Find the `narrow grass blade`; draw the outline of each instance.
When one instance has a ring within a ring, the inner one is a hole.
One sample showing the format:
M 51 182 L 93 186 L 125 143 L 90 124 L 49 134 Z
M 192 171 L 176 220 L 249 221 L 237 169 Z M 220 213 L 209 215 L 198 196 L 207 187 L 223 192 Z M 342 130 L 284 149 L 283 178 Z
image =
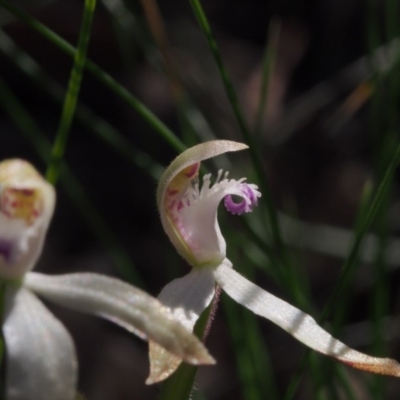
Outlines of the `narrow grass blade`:
M 270 360 L 269 350 L 265 344 L 263 339 L 257 316 L 245 309 L 234 304 L 230 298 L 226 299 L 224 295 L 223 305 L 233 343 L 232 348 L 235 349 L 238 371 L 242 384 L 242 390 L 244 399 L 263 399 L 276 400 L 280 398 L 272 366 Z M 255 281 L 255 269 L 250 263 L 241 264 L 233 267 L 237 270 L 240 271 L 251 281 Z M 233 244 L 235 249 L 240 249 L 243 245 L 243 240 L 239 244 L 238 236 L 233 234 L 229 234 L 229 242 Z M 240 260 L 239 251 L 235 251 L 236 255 L 234 259 Z M 247 347 L 243 348 L 242 343 L 247 343 Z M 237 261 L 239 263 L 244 261 Z
M 78 102 L 76 110 L 76 118 L 80 122 L 94 135 L 99 138 L 134 165 L 140 167 L 153 179 L 157 181 L 161 175 L 164 168 L 147 154 L 135 148 L 129 140 L 124 136 L 112 125 L 96 114 L 88 107 L 81 102 Z M 25 52 L 16 45 L 5 33 L 0 34 L 0 51 L 4 53 L 13 63 L 41 89 L 56 101 L 62 102 L 64 97 L 64 87 L 43 70 L 39 64 Z
M 158 118 L 142 103 L 125 88 L 121 85 L 112 77 L 95 64 L 88 59 L 86 62 L 85 67 L 105 85 L 128 104 L 162 137 L 175 149 L 180 152 L 187 148 L 178 137 Z M 75 54 L 75 48 L 50 29 L 5 0 L 0 0 L 0 5 L 17 17 L 17 18 L 31 27 L 48 40 L 53 43 L 66 54 L 73 57 Z
M 268 33 L 268 39 L 265 50 L 262 68 L 262 79 L 260 88 L 259 103 L 256 112 L 256 116 L 254 128 L 254 133 L 256 137 L 260 137 L 262 130 L 262 125 L 264 117 L 264 112 L 266 108 L 268 97 L 268 92 L 271 75 L 273 70 L 279 37 L 280 31 L 280 20 L 272 19 L 269 26 Z
M 240 308 L 229 299 L 224 296 L 222 301 L 224 312 L 227 318 L 228 325 L 236 360 L 236 364 L 241 383 L 243 398 L 245 400 L 264 400 L 267 396 L 269 400 L 279 399 L 278 392 L 269 359 L 269 354 L 263 342 L 261 334 L 257 322 L 257 317 L 245 310 Z M 244 347 L 242 343 L 246 343 L 249 345 Z
M 241 110 L 239 100 L 224 63 L 216 41 L 212 33 L 211 28 L 205 13 L 199 0 L 190 0 L 193 11 L 201 29 L 205 36 L 212 54 L 217 65 L 224 88 L 232 108 L 245 142 L 249 145 L 251 157 L 257 177 L 258 182 L 262 190 L 264 202 L 267 204 L 267 213 L 269 221 L 265 224 L 270 226 L 273 240 L 280 258 L 279 263 L 276 264 L 279 269 L 279 273 L 283 282 L 289 282 L 289 286 L 294 282 L 290 282 L 290 274 L 287 273 L 289 263 L 288 262 L 277 218 L 276 212 L 267 182 L 263 171 L 263 167 L 258 147 L 251 133 Z
M 184 89 L 176 68 L 175 62 L 170 51 L 170 46 L 163 20 L 160 10 L 155 0 L 140 0 L 149 29 L 158 48 L 162 56 L 163 62 L 163 68 L 171 89 L 172 95 L 176 103 L 179 103 L 184 95 Z
M 112 260 L 125 279 L 144 288 L 143 282 L 128 255 L 110 230 L 92 202 L 88 198 L 84 189 L 65 164 L 62 162 L 60 174 L 62 183 L 65 190 L 80 210 L 89 227 L 106 248 Z M 45 163 L 48 162 L 51 149 L 51 146 L 33 119 L 8 87 L 0 76 L 0 103 L 15 123 L 26 137 L 32 144 Z
M 77 48 L 74 57 L 74 63 L 71 72 L 68 85 L 58 129 L 52 149 L 50 163 L 46 173 L 46 177 L 49 182 L 55 185 L 58 179 L 60 167 L 65 151 L 70 129 L 74 116 L 76 107 L 78 100 L 81 83 L 86 60 L 86 55 L 90 37 L 93 17 L 96 5 L 96 0 L 85 0 L 84 10 Z
M 120 51 L 119 53 L 121 57 L 123 66 L 130 73 L 134 73 L 137 67 L 136 62 L 139 55 L 137 51 L 134 50 L 136 45 L 135 40 L 137 40 L 141 43 L 146 43 L 146 46 L 150 46 L 148 39 L 137 33 L 140 28 L 138 21 L 123 0 L 102 0 L 101 2 L 111 15 L 115 35 Z
M 370 206 L 360 226 L 359 230 L 355 233 L 355 237 L 348 257 L 342 269 L 342 273 L 338 282 L 335 286 L 332 296 L 326 305 L 322 314 L 320 320 L 324 321 L 331 311 L 346 282 L 352 266 L 357 260 L 361 245 L 365 236 L 372 224 L 380 208 L 391 185 L 393 177 L 400 160 L 400 145 L 398 145 L 382 179 L 373 198 Z
M 369 208 L 355 235 L 353 243 L 350 250 L 349 255 L 345 262 L 339 279 L 335 286 L 329 299 L 324 308 L 319 321 L 321 324 L 329 316 L 347 281 L 353 265 L 357 262 L 359 251 L 364 238 L 375 218 L 390 187 L 397 167 L 400 161 L 400 145 L 398 145 L 389 164 L 372 200 Z M 285 395 L 284 400 L 289 400 L 293 398 L 298 384 L 300 375 L 310 354 L 309 350 L 305 356 L 303 361 L 300 366 L 296 375 L 293 379 Z

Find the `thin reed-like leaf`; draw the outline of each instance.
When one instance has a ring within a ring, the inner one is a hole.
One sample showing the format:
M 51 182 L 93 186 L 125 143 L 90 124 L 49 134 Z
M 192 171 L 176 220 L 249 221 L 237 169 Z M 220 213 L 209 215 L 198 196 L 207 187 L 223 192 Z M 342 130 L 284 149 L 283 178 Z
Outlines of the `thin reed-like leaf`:
M 79 102 L 76 109 L 76 118 L 80 122 L 94 135 L 99 138 L 134 165 L 139 167 L 157 182 L 164 168 L 147 154 L 135 148 L 129 140 L 124 136 L 112 125 L 96 114 L 87 106 Z M 42 90 L 58 102 L 62 102 L 64 97 L 64 87 L 43 70 L 39 64 L 25 52 L 17 46 L 7 34 L 3 33 L 0 37 L 0 50 L 25 74 Z
M 224 63 L 216 41 L 212 33 L 211 27 L 205 13 L 199 0 L 189 0 L 199 25 L 205 36 L 212 54 L 215 60 L 226 93 L 244 139 L 247 144 L 249 144 L 249 149 L 254 168 L 257 175 L 257 179 L 263 193 L 263 198 L 267 208 L 268 222 L 266 225 L 270 226 L 273 241 L 281 260 L 276 264 L 282 281 L 287 283 L 288 287 L 296 287 L 296 283 L 292 281 L 291 274 L 287 272 L 289 266 L 277 218 L 276 212 L 267 182 L 263 171 L 263 167 L 258 147 L 251 133 L 240 107 L 240 103 L 235 90 Z
M 86 60 L 86 55 L 90 37 L 93 17 L 96 5 L 96 0 L 85 0 L 84 10 L 77 48 L 74 57 L 74 61 L 69 80 L 67 92 L 65 96 L 63 107 L 58 129 L 56 135 L 52 148 L 50 162 L 46 173 L 46 177 L 49 182 L 55 185 L 58 179 L 60 167 L 66 148 L 68 137 L 75 112 L 76 107 L 78 100 L 82 77 Z
M 256 374 L 254 370 L 254 362 L 248 349 L 242 345 L 246 341 L 244 336 L 248 330 L 243 330 L 243 321 L 237 306 L 223 296 L 222 301 L 224 312 L 227 318 L 232 342 L 232 346 L 235 350 L 236 365 L 241 382 L 242 396 L 244 400 L 261 400 L 265 398 L 263 393 L 259 392 L 257 385 L 254 381 Z
M 126 251 L 119 243 L 113 234 L 94 205 L 87 196 L 85 191 L 79 182 L 73 175 L 65 163 L 62 162 L 60 172 L 61 181 L 66 192 L 71 198 L 81 212 L 88 225 L 99 240 L 105 247 L 120 273 L 128 280 L 144 287 L 143 282 Z M 44 162 L 47 163 L 49 159 L 51 149 L 51 145 L 33 119 L 23 106 L 8 87 L 4 81 L 0 76 L 0 103 L 10 117 L 19 128 L 25 136 L 31 143 Z
M 164 71 L 171 89 L 172 95 L 176 103 L 179 103 L 184 95 L 184 89 L 181 81 L 178 75 L 176 65 L 171 52 L 169 42 L 161 13 L 156 0 L 140 0 L 148 25 L 149 29 L 158 48 L 162 56 Z
M 398 145 L 381 181 L 372 200 L 369 208 L 355 235 L 353 243 L 350 250 L 349 255 L 345 262 L 340 276 L 323 310 L 319 319 L 320 323 L 324 322 L 330 314 L 335 306 L 336 302 L 346 285 L 353 266 L 357 262 L 358 256 L 363 240 L 375 218 L 389 189 L 395 172 L 400 160 L 400 145 Z M 285 395 L 284 400 L 291 400 L 295 394 L 301 372 L 305 365 L 311 351 L 307 351 L 303 361 L 300 366 L 296 375 L 293 379 Z
M 336 284 L 329 301 L 327 303 L 321 316 L 320 320 L 324 321 L 333 309 L 337 296 L 339 296 L 347 280 L 349 274 L 354 263 L 356 263 L 363 240 L 375 218 L 390 187 L 395 172 L 400 160 L 400 145 L 398 145 L 387 168 L 382 180 L 379 185 L 364 219 L 355 235 L 353 243 L 348 257 L 342 269 L 339 281 Z
M 253 399 L 265 399 L 267 396 L 269 400 L 279 399 L 278 390 L 276 384 L 276 378 L 273 373 L 272 367 L 270 364 L 269 353 L 263 341 L 261 333 L 258 324 L 258 320 L 255 315 L 242 308 L 238 307 L 229 300 L 223 301 L 224 309 L 233 343 L 236 350 L 236 362 L 242 385 L 243 398 L 248 400 Z M 247 343 L 249 346 L 243 347 L 241 343 Z M 245 325 L 246 329 L 242 329 Z
M 262 125 L 264 118 L 265 109 L 267 105 L 269 84 L 273 70 L 277 48 L 280 30 L 280 21 L 273 18 L 270 22 L 268 32 L 268 39 L 265 48 L 262 70 L 262 78 L 260 88 L 260 92 L 254 127 L 254 133 L 257 138 L 262 134 Z
M 113 78 L 94 63 L 87 59 L 85 67 L 107 87 L 115 93 L 128 104 L 161 136 L 175 149 L 181 153 L 186 147 L 178 137 L 158 118 L 141 102 Z M 50 29 L 5 0 L 0 0 L 0 5 L 43 36 L 48 40 L 53 43 L 61 50 L 68 55 L 73 57 L 75 54 L 75 48 Z

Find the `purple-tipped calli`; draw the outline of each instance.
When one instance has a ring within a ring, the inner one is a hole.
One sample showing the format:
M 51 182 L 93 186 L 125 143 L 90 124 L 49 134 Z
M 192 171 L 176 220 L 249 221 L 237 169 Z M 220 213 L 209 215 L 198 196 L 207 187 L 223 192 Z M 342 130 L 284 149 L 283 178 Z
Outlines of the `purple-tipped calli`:
M 163 227 L 176 249 L 189 263 L 193 268 L 189 274 L 166 285 L 160 293 L 159 298 L 188 330 L 192 331 L 195 323 L 200 315 L 213 299 L 216 283 L 234 300 L 255 313 L 272 321 L 312 349 L 359 369 L 380 374 L 400 376 L 400 365 L 394 360 L 369 356 L 352 349 L 333 337 L 318 325 L 312 317 L 262 289 L 249 281 L 234 270 L 231 263 L 226 257 L 226 244 L 219 227 L 217 219 L 217 211 L 220 201 L 224 199 L 225 207 L 234 214 L 240 214 L 252 211 L 261 195 L 256 185 L 246 183 L 244 178 L 238 180 L 228 179 L 228 174 L 219 171 L 215 182 L 211 185 L 211 175 L 204 175 L 202 185 L 197 178 L 201 161 L 224 153 L 247 149 L 246 145 L 230 141 L 216 140 L 194 146 L 178 156 L 165 171 L 158 186 L 157 201 Z M 146 383 L 153 383 L 164 379 L 173 373 L 182 360 L 154 343 L 150 342 L 150 375 Z M 241 201 L 233 201 L 232 196 L 241 197 Z
M 2 327 L 6 346 L 5 400 L 72 400 L 76 398 L 77 362 L 73 341 L 64 327 L 47 309 L 34 293 L 72 309 L 104 317 L 144 339 L 150 339 L 191 364 L 207 364 L 215 362 L 200 341 L 184 328 L 159 301 L 142 291 L 117 279 L 91 273 L 80 273 L 52 276 L 30 272 L 40 255 L 47 230 L 54 210 L 55 196 L 53 187 L 44 180 L 29 163 L 21 160 L 10 160 L 0 163 L 0 278 L 5 286 L 3 321 Z

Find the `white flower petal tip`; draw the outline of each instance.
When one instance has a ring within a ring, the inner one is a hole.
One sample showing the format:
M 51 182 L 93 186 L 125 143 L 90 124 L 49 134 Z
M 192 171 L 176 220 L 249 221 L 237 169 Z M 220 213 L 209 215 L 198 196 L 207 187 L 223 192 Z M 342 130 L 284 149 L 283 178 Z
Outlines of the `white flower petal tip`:
M 383 358 L 373 357 L 361 353 L 353 360 L 349 360 L 346 358 L 336 358 L 345 364 L 357 369 L 367 372 L 383 375 L 391 376 L 396 377 L 400 377 L 400 364 L 395 360 L 387 358 Z
M 183 360 L 166 351 L 162 348 L 154 343 L 150 343 L 149 354 L 150 359 L 157 359 L 159 362 L 150 362 L 150 372 L 149 376 L 145 382 L 148 386 L 149 385 L 161 382 L 169 377 L 177 370 Z M 215 363 L 215 361 L 212 363 L 207 363 L 210 364 Z M 193 365 L 197 365 L 195 362 Z
M 298 340 L 314 350 L 331 357 L 345 364 L 357 369 L 378 374 L 400 377 L 400 364 L 395 360 L 370 356 L 352 349 L 333 337 L 321 327 L 317 323 L 311 316 L 260 288 L 232 269 L 231 263 L 226 259 L 214 272 L 215 279 L 226 293 L 237 302 L 256 314 L 268 319 L 286 331 Z
M 211 182 L 211 174 L 204 175 L 201 187 L 197 179 L 201 161 L 224 153 L 242 150 L 249 147 L 241 143 L 222 140 L 217 140 L 200 144 L 189 149 L 178 156 L 165 171 L 159 183 L 157 194 L 157 202 L 164 229 L 178 252 L 194 267 L 217 267 L 225 257 L 226 249 L 226 243 L 220 231 L 217 220 L 217 211 L 219 203 L 224 199 L 226 208 L 233 214 L 240 214 L 251 211 L 256 206 L 261 195 L 256 185 L 246 183 L 244 178 L 237 180 L 228 178 L 228 172 L 219 171 L 218 175 L 213 184 Z M 241 203 L 233 202 L 232 195 L 242 197 Z
M 182 359 L 166 351 L 165 349 L 154 343 L 150 342 L 149 353 L 150 360 L 153 360 L 150 364 L 150 373 L 145 383 L 148 385 L 160 382 L 168 378 L 175 372 L 182 362 Z M 186 358 L 184 361 L 195 366 L 200 365 L 212 365 L 216 364 L 216 360 L 207 353 L 203 359 L 195 358 Z
M 193 349 L 189 348 L 186 348 L 186 353 L 179 357 L 171 353 L 156 343 L 149 341 L 150 374 L 145 383 L 148 385 L 160 382 L 171 376 L 178 368 L 183 361 L 189 364 L 197 366 L 200 365 L 212 365 L 216 364 L 216 360 L 209 354 L 205 346 L 198 340 Z
M 27 162 L 17 159 L 0 162 L 0 274 L 2 278 L 10 279 L 20 277 L 34 266 L 41 252 L 45 235 L 53 213 L 55 201 L 55 193 L 53 187 L 45 181 L 35 169 Z

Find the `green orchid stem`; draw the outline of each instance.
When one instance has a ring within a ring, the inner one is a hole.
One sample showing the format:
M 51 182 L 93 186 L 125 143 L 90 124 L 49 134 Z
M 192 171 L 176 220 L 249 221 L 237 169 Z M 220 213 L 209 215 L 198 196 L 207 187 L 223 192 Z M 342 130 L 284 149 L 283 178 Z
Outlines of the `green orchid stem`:
M 192 393 L 198 367 L 184 363 L 182 363 L 174 374 L 166 380 L 164 382 L 161 389 L 159 400 L 189 400 Z M 198 337 L 202 337 L 202 341 L 205 341 L 209 333 L 220 299 L 221 289 L 217 287 L 212 303 L 210 305 L 202 314 L 195 325 L 194 332 Z
M 107 87 L 111 90 L 128 104 L 161 136 L 176 150 L 180 152 L 187 148 L 178 137 L 159 119 L 142 103 L 126 89 L 122 86 L 112 77 L 91 61 L 87 59 L 84 67 L 89 71 Z M 50 29 L 5 0 L 0 0 L 0 5 L 10 12 L 23 22 L 28 25 L 51 42 L 55 44 L 58 48 L 71 57 L 75 56 L 76 50 L 74 47 Z
M 84 69 L 86 60 L 86 55 L 89 42 L 94 12 L 96 5 L 96 0 L 85 0 L 85 5 L 78 43 L 74 58 L 74 64 L 70 76 L 67 92 L 65 98 L 58 130 L 52 149 L 50 163 L 47 170 L 46 175 L 47 180 L 54 185 L 58 180 L 61 164 L 65 151 L 70 128 L 74 117 L 77 103 Z

